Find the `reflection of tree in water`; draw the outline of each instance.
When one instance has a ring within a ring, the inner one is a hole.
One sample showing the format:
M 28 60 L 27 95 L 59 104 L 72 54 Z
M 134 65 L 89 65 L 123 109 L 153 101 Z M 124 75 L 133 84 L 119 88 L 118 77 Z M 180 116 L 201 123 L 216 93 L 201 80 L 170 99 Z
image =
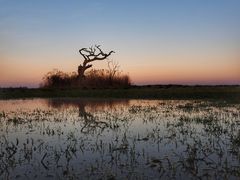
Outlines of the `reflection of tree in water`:
M 57 108 L 58 109 L 72 107 L 77 107 L 79 112 L 79 117 L 84 120 L 83 121 L 83 127 L 81 128 L 81 132 L 84 133 L 89 133 L 95 131 L 96 129 L 100 129 L 102 131 L 109 126 L 108 122 L 103 121 L 99 120 L 100 119 L 93 114 L 97 111 L 102 111 L 106 108 L 110 109 L 117 108 L 121 106 L 125 106 L 128 105 L 129 101 L 127 100 L 99 100 L 79 99 L 49 99 L 47 104 L 51 107 Z M 88 109 L 90 110 L 86 110 L 86 107 L 90 108 Z
M 97 119 L 94 115 L 89 112 L 86 111 L 85 108 L 86 105 L 84 104 L 79 104 L 78 109 L 79 107 L 79 117 L 83 118 L 84 120 L 84 124 L 82 128 L 81 127 L 81 132 L 86 133 L 92 132 L 93 131 L 97 129 L 98 128 L 100 128 L 102 132 L 107 126 L 108 128 L 108 126 L 107 122 L 101 121 Z

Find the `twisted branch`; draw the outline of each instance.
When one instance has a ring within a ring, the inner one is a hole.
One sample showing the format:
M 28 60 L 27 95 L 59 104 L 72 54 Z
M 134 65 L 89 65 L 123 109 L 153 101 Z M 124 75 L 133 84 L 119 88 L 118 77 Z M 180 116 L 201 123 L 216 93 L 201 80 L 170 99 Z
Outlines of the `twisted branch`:
M 113 51 L 108 52 L 110 53 L 104 53 L 100 47 L 100 45 L 95 45 L 93 48 L 93 46 L 89 48 L 83 48 L 79 50 L 79 52 L 83 57 L 84 59 L 83 64 L 78 67 L 78 73 L 80 78 L 83 78 L 84 76 L 84 72 L 89 68 L 93 65 L 88 63 L 98 60 L 102 60 L 107 59 L 112 53 L 116 53 Z

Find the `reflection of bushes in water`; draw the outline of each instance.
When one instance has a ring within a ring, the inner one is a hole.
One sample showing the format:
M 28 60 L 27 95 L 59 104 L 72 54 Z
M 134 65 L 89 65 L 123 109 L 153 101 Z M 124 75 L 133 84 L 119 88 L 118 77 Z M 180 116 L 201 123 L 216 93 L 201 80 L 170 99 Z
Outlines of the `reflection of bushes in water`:
M 126 106 L 129 104 L 129 100 L 112 100 L 110 99 L 106 101 L 105 100 L 95 99 L 49 99 L 47 100 L 48 106 L 60 109 L 61 108 L 77 107 L 79 112 L 79 116 L 83 122 L 83 127 L 81 127 L 81 132 L 84 133 L 88 133 L 93 132 L 97 129 L 100 129 L 102 132 L 105 128 L 109 127 L 112 128 L 112 124 L 109 122 L 102 121 L 100 118 L 94 115 L 97 111 L 104 112 L 104 109 L 119 109 L 124 106 Z
M 98 99 L 80 98 L 62 98 L 58 99 L 48 99 L 47 102 L 48 106 L 51 107 L 59 109 L 64 108 L 74 107 L 78 107 L 80 109 L 79 107 L 83 107 L 87 109 L 89 113 L 94 113 L 98 111 L 102 111 L 105 109 L 119 109 L 125 106 L 128 106 L 129 104 L 129 100 L 125 99 L 106 99 L 108 100 Z
M 86 74 L 85 78 L 80 80 L 78 77 L 77 73 L 73 72 L 74 73 L 66 73 L 56 69 L 50 72 L 49 72 L 45 75 L 43 79 L 43 84 L 42 82 L 41 87 L 51 87 L 58 88 L 71 87 L 92 88 L 119 88 L 129 87 L 131 83 L 130 84 L 130 79 L 128 75 L 117 72 L 113 75 L 112 74 L 110 70 L 101 69 L 99 70 L 93 69 L 86 73 Z

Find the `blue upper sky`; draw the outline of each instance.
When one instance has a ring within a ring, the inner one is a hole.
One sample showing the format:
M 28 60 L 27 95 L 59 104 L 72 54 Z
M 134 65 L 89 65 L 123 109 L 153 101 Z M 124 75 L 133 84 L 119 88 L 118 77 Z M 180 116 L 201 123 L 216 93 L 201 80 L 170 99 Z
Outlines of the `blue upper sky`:
M 240 0 L 129 0 L 103 0 L 79 1 L 53 0 L 0 0 L 0 66 L 10 69 L 4 73 L 0 79 L 1 85 L 22 83 L 36 85 L 36 79 L 39 80 L 40 76 L 55 67 L 67 71 L 74 71 L 81 59 L 77 53 L 79 48 L 91 46 L 93 44 L 101 44 L 104 49 L 108 50 L 112 49 L 118 51 L 113 58 L 119 62 L 123 70 L 129 72 L 133 79 L 137 83 L 224 83 L 239 83 L 237 72 L 233 75 L 219 78 L 210 75 L 211 69 L 225 72 L 236 71 L 231 69 L 239 65 L 240 39 Z M 42 70 L 31 80 L 26 72 L 22 72 L 26 64 L 33 69 L 38 67 Z M 197 67 L 202 68 L 198 73 L 196 78 L 185 79 L 191 75 L 195 76 L 194 71 Z M 176 72 L 183 74 L 187 69 L 190 71 L 181 78 L 177 78 Z M 205 77 L 201 78 L 201 72 L 209 73 L 209 81 Z M 147 73 L 147 69 L 156 73 L 148 73 L 148 77 L 144 79 L 142 72 Z M 162 71 L 169 67 L 169 73 Z M 172 71 L 183 66 L 182 70 Z M 99 63 L 99 67 L 105 65 Z M 14 77 L 20 77 L 19 81 Z M 15 73 L 19 72 L 19 76 Z

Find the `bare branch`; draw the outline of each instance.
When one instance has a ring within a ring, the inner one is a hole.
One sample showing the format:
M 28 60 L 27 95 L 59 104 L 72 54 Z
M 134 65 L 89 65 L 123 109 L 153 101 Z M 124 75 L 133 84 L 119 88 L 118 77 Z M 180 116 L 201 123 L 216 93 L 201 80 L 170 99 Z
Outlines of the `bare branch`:
M 113 78 L 118 71 L 119 73 L 119 70 L 120 66 L 118 62 L 114 61 L 110 60 L 112 61 L 108 61 L 108 65 L 109 73 L 110 78 Z
M 83 48 L 79 50 L 79 53 L 83 56 L 85 60 L 89 60 L 87 58 L 87 56 L 82 52 L 86 50 L 86 48 Z
M 94 47 L 92 46 L 89 48 L 83 48 L 79 50 L 79 53 L 83 56 L 84 60 L 82 65 L 80 65 L 78 69 L 79 75 L 82 78 L 84 75 L 85 70 L 91 67 L 92 67 L 92 65 L 88 65 L 88 63 L 98 60 L 104 60 L 108 58 L 114 51 L 110 51 L 109 53 L 104 53 L 100 47 L 100 45 L 95 45 Z

